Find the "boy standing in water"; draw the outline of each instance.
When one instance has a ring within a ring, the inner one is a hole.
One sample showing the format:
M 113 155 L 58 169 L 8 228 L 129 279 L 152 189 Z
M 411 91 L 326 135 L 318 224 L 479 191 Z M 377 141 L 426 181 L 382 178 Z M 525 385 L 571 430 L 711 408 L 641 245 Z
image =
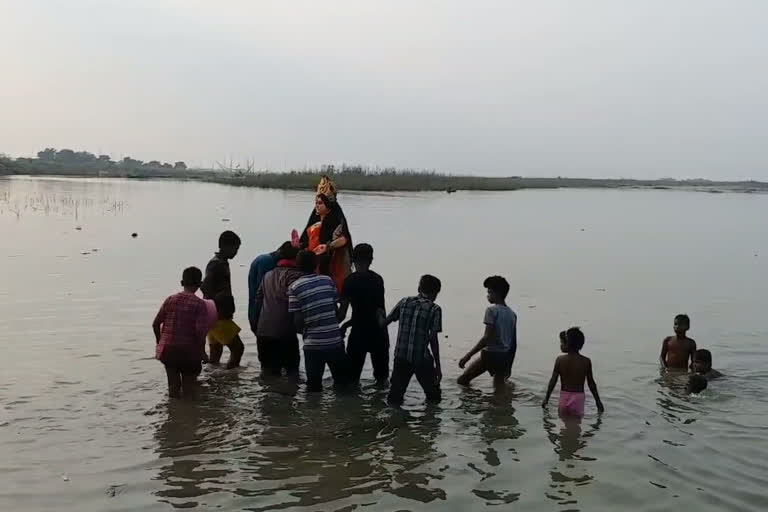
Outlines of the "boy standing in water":
M 353 262 L 356 270 L 344 281 L 339 315 L 340 322 L 345 319 L 349 305 L 352 306 L 351 332 L 347 345 L 347 358 L 350 382 L 355 384 L 359 383 L 367 352 L 370 353 L 374 376 L 378 385 L 386 385 L 389 374 L 389 338 L 385 323 L 386 318 L 384 281 L 380 275 L 370 269 L 373 259 L 373 247 L 364 243 L 356 245 L 353 251 Z M 345 324 L 342 330 L 343 334 L 349 324 Z
M 330 368 L 336 386 L 344 385 L 346 379 L 345 354 L 337 317 L 337 289 L 333 280 L 328 276 L 315 274 L 317 259 L 314 253 L 309 251 L 301 251 L 296 258 L 297 268 L 303 273 L 303 277 L 299 278 L 290 285 L 288 295 L 288 312 L 293 313 L 296 330 L 303 333 L 303 345 L 307 383 L 307 391 L 312 392 L 322 391 L 322 381 L 326 365 Z
M 491 305 L 486 309 L 484 317 L 485 330 L 483 335 L 477 343 L 459 362 L 459 367 L 463 369 L 475 354 L 480 352 L 481 356 L 470 365 L 458 379 L 458 385 L 468 386 L 473 379 L 481 375 L 487 371 L 493 378 L 494 387 L 498 389 L 504 386 L 506 376 L 514 360 L 517 346 L 516 326 L 517 322 L 517 315 L 507 305 L 505 301 L 510 288 L 509 283 L 502 276 L 493 276 L 486 279 L 483 284 L 487 291 L 487 300 Z
M 435 301 L 441 289 L 440 279 L 430 275 L 424 275 L 419 282 L 418 296 L 404 298 L 395 307 L 387 318 L 387 324 L 398 321 L 399 325 L 397 341 L 394 353 L 394 361 L 391 379 L 391 386 L 388 399 L 392 405 L 401 405 L 411 377 L 415 374 L 426 395 L 427 401 L 438 402 L 441 398 L 440 382 L 442 378 L 439 350 L 438 335 L 442 330 L 442 311 Z
M 660 357 L 661 364 L 666 368 L 680 370 L 687 370 L 689 367 L 689 360 L 692 368 L 694 355 L 696 351 L 696 342 L 692 339 L 687 337 L 687 332 L 690 328 L 690 318 L 685 314 L 678 314 L 674 320 L 674 328 L 675 336 L 669 336 L 663 340 Z
M 218 244 L 219 250 L 210 261 L 206 267 L 205 274 L 201 287 L 205 299 L 215 300 L 216 296 L 222 293 L 232 296 L 231 275 L 229 261 L 237 255 L 241 244 L 241 240 L 238 235 L 231 231 L 225 231 L 220 235 Z M 220 342 L 209 342 L 210 357 L 208 361 L 212 364 L 219 364 L 223 351 L 223 346 Z M 235 356 L 231 346 L 230 348 L 231 356 Z
M 207 309 L 204 301 L 195 295 L 201 284 L 202 272 L 196 267 L 189 267 L 183 271 L 181 284 L 184 290 L 165 299 L 152 324 L 156 340 L 156 358 L 164 364 L 166 370 L 170 397 L 177 398 L 183 394 L 189 398 L 194 395 L 197 377 L 201 370 L 201 362 L 205 353 L 205 332 L 209 326 Z
M 586 381 L 595 400 L 598 412 L 602 413 L 604 409 L 593 375 L 591 360 L 579 353 L 585 342 L 584 335 L 578 327 L 574 327 L 560 333 L 561 349 L 565 354 L 559 356 L 556 360 L 545 398 L 542 404 L 542 408 L 546 408 L 550 397 L 558 380 L 561 380 L 561 390 L 559 404 L 559 413 L 564 416 L 583 416 L 585 403 L 584 382 Z
M 283 368 L 291 378 L 298 378 L 300 360 L 299 343 L 289 307 L 288 291 L 290 286 L 297 280 L 304 277 L 304 273 L 296 268 L 297 249 L 289 243 L 278 251 L 277 268 L 266 273 L 256 293 L 252 321 L 252 329 L 257 337 L 258 354 L 263 377 L 274 377 L 282 375 Z

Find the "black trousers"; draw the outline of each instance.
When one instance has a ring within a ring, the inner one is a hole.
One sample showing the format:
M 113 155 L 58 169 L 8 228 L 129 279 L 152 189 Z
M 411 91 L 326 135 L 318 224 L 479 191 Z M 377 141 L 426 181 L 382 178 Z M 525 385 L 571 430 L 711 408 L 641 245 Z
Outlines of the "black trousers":
M 282 375 L 283 368 L 288 375 L 298 375 L 300 361 L 299 342 L 297 336 L 292 337 L 278 338 L 261 336 L 257 337 L 257 344 L 258 356 L 261 366 L 263 372 L 270 375 L 277 376 Z
M 322 391 L 322 382 L 326 365 L 328 366 L 336 386 L 343 386 L 347 380 L 346 364 L 345 363 L 346 357 L 343 346 L 340 344 L 338 348 L 330 349 L 304 349 L 304 356 L 307 390 L 311 392 L 315 392 Z
M 353 327 L 347 343 L 348 380 L 352 385 L 359 382 L 367 354 L 370 354 L 374 377 L 378 381 L 385 381 L 389 376 L 389 336 L 386 329 L 365 330 Z
M 397 405 L 402 404 L 404 396 L 411 379 L 414 375 L 423 389 L 428 401 L 437 402 L 441 400 L 441 390 L 433 360 L 429 359 L 417 364 L 413 364 L 405 360 L 395 358 L 392 372 L 389 395 L 388 399 L 390 403 Z

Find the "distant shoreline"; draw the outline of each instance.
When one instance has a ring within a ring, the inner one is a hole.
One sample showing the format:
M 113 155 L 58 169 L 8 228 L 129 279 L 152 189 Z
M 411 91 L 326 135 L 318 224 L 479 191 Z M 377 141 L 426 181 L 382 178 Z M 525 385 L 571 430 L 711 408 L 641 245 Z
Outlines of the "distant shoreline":
M 263 171 L 259 172 L 232 170 L 123 168 L 120 164 L 98 169 L 46 165 L 34 166 L 13 166 L 14 160 L 0 161 L 0 176 L 11 176 L 15 175 L 81 178 L 120 178 L 146 180 L 153 179 L 170 179 L 182 181 L 194 181 L 244 187 L 289 190 L 313 190 L 322 174 L 331 175 L 341 190 L 368 192 L 403 192 L 510 191 L 530 189 L 553 189 L 570 188 L 593 189 L 631 189 L 682 190 L 715 193 L 768 193 L 768 182 L 747 181 L 675 180 L 670 179 L 652 180 L 567 178 L 501 177 L 462 176 L 425 172 L 389 170 L 371 170 L 354 167 L 330 168 L 319 170 L 306 170 L 281 173 Z

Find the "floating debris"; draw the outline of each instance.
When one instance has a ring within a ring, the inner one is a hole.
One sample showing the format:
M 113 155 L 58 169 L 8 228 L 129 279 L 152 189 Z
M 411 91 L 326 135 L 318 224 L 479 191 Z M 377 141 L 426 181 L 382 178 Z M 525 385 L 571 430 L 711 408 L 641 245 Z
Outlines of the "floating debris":
M 81 255 L 89 255 L 92 253 L 89 251 L 81 251 Z
M 228 218 L 222 218 L 221 221 L 224 222 L 230 222 L 230 219 Z
M 77 226 L 75 229 L 75 230 L 80 231 L 82 230 L 82 227 L 81 226 Z
M 605 292 L 608 291 L 604 288 L 597 288 L 596 291 L 601 292 Z
M 64 474 L 62 474 L 61 477 L 62 480 L 66 482 L 70 481 L 70 480 L 68 476 Z
M 133 238 L 137 238 L 138 236 L 139 235 L 135 232 L 131 234 L 132 239 Z
M 528 307 L 529 309 L 533 309 L 536 308 L 536 305 L 529 305 Z

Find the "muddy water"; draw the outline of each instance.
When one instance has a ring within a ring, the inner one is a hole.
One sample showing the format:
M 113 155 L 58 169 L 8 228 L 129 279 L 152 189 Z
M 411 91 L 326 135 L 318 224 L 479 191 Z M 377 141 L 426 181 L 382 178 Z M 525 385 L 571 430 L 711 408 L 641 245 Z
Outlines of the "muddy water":
M 154 359 L 150 321 L 163 298 L 176 290 L 182 267 L 208 261 L 220 230 L 235 229 L 245 242 L 232 268 L 240 324 L 246 326 L 246 274 L 251 258 L 274 247 L 305 222 L 313 201 L 310 193 L 249 190 L 197 183 L 42 179 L 0 179 L 0 223 L 3 284 L 0 288 L 0 340 L 5 357 L 0 386 L 0 511 L 166 510 L 183 507 L 199 510 L 473 510 L 498 506 L 524 510 L 766 510 L 768 477 L 767 400 L 768 229 L 766 196 L 655 191 L 527 191 L 523 192 L 341 196 L 356 242 L 369 241 L 376 249 L 375 267 L 386 279 L 388 304 L 414 291 L 419 275 L 428 271 L 442 278 L 444 400 L 437 408 L 424 406 L 419 388 L 412 384 L 403 410 L 389 410 L 367 367 L 359 394 L 310 396 L 286 383 L 260 384 L 253 336 L 246 334 L 245 368 L 234 372 L 205 370 L 202 396 L 197 403 L 168 403 L 162 367 Z M 456 361 L 482 333 L 483 277 L 496 272 L 507 276 L 513 285 L 509 302 L 521 317 L 518 355 L 509 389 L 494 395 L 488 378 L 465 390 L 455 385 Z M 607 412 L 599 418 L 590 399 L 582 424 L 567 424 L 539 406 L 558 346 L 556 332 L 575 323 L 583 327 Z M 714 353 L 715 365 L 728 376 L 698 397 L 683 397 L 678 379 L 660 377 L 656 362 L 662 337 L 670 333 L 673 315 L 685 311 L 693 318 L 692 336 Z

